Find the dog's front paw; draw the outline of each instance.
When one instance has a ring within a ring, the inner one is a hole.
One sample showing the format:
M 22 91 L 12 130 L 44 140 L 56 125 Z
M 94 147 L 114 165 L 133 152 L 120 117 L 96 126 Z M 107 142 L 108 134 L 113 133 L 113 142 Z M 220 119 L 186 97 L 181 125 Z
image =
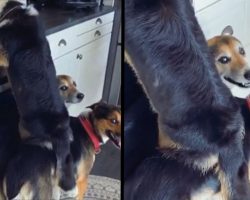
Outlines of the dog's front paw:
M 76 185 L 76 181 L 75 177 L 74 168 L 73 159 L 71 154 L 69 154 L 66 158 L 61 164 L 61 166 L 59 174 L 60 174 L 59 181 L 59 185 L 64 191 L 68 191 L 73 189 Z

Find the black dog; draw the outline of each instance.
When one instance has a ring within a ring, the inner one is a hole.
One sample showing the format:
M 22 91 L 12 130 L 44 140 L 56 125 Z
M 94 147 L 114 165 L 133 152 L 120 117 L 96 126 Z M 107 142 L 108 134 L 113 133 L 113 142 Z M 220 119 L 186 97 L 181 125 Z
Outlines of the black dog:
M 250 199 L 247 167 L 244 156 L 242 142 L 244 131 L 244 126 L 238 105 L 233 98 L 230 92 L 222 82 L 216 70 L 204 37 L 195 17 L 193 9 L 189 1 L 175 0 L 164 1 L 160 0 L 126 0 L 125 5 L 125 47 L 130 60 L 135 69 L 154 108 L 158 115 L 159 132 L 169 138 L 169 147 L 163 150 L 166 158 L 159 157 L 159 162 L 153 159 L 146 161 L 133 177 L 126 183 L 125 192 L 126 199 L 154 199 L 155 195 L 159 199 L 197 199 L 198 194 L 204 192 L 203 188 L 212 188 L 212 192 L 208 199 L 212 199 L 219 190 L 222 199 L 232 200 L 241 199 Z M 178 184 L 175 180 L 179 174 L 182 179 L 182 184 Z M 183 184 L 190 185 L 183 191 Z M 194 178 L 191 183 L 190 177 Z M 215 183 L 210 186 L 210 182 Z M 160 170 L 158 165 L 162 166 Z
M 9 62 L 8 73 L 20 116 L 20 126 L 21 136 L 23 140 L 32 138 L 31 141 L 35 141 L 35 145 L 39 141 L 45 142 L 49 141 L 52 145 L 57 157 L 57 173 L 60 179 L 59 184 L 65 190 L 72 189 L 75 185 L 75 181 L 70 150 L 70 140 L 72 133 L 69 123 L 69 118 L 67 110 L 59 94 L 54 65 L 52 60 L 48 43 L 45 36 L 44 28 L 36 10 L 31 6 L 27 7 L 16 1 L 9 1 L 5 0 L 0 3 L 1 16 L 0 19 L 0 40 L 3 47 L 7 53 Z M 24 141 L 29 144 L 33 142 Z M 26 157 L 27 162 L 30 158 Z M 15 182 L 15 179 L 10 180 Z

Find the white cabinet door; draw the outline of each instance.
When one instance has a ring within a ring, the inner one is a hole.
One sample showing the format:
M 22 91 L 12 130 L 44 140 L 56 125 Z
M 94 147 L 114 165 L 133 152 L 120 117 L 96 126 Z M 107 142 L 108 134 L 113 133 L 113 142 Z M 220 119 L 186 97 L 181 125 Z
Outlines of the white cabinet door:
M 247 36 L 246 40 L 247 40 L 246 42 L 249 47 L 250 43 L 250 0 L 246 0 L 246 24 L 247 28 L 246 33 L 247 31 Z M 250 54 L 250 52 L 247 53 Z
M 102 97 L 105 78 L 106 73 L 107 61 L 111 36 L 111 32 L 103 37 L 88 45 L 77 50 L 77 53 L 83 57 L 81 64 L 80 62 L 79 72 L 80 76 L 77 82 L 79 88 L 85 95 L 83 102 L 79 105 L 84 108 L 88 106 L 101 100 Z
M 77 55 L 75 51 L 72 52 L 59 58 L 54 60 L 55 67 L 56 69 L 56 73 L 57 75 L 61 75 L 63 74 L 71 76 L 75 81 L 77 84 L 79 77 L 79 68 L 80 64 L 78 58 L 77 60 Z M 70 115 L 73 116 L 78 116 L 78 113 L 81 112 L 82 109 L 77 108 L 78 104 L 68 104 L 67 107 Z M 78 112 L 76 111 L 79 110 Z
M 68 108 L 69 112 L 71 116 L 77 116 L 87 108 L 85 107 L 99 101 L 102 97 L 103 89 L 105 78 L 107 62 L 108 55 L 111 36 L 111 33 L 109 33 L 99 39 L 70 53 L 59 58 L 54 60 L 54 62 L 56 69 L 57 75 L 62 74 L 66 74 L 71 76 L 76 81 L 78 90 L 84 93 L 85 96 L 82 102 L 77 104 L 71 104 Z
M 246 30 L 247 25 L 246 24 L 246 2 L 250 0 L 221 0 L 210 6 L 196 13 L 196 15 L 203 31 L 207 39 L 208 39 L 217 35 L 220 35 L 222 31 L 227 25 L 231 25 L 233 27 L 234 31 L 234 35 L 245 44 L 247 44 L 249 39 L 247 38 L 249 37 Z
M 190 2 L 192 2 L 196 12 L 206 8 L 206 7 L 211 6 L 217 2 L 221 0 L 193 0 Z
M 77 60 L 77 56 L 76 52 L 73 51 L 73 52 L 67 54 L 59 58 L 54 60 L 54 62 L 56 70 L 56 74 L 59 75 L 65 74 L 70 76 L 76 81 L 78 80 L 79 74 L 79 61 Z

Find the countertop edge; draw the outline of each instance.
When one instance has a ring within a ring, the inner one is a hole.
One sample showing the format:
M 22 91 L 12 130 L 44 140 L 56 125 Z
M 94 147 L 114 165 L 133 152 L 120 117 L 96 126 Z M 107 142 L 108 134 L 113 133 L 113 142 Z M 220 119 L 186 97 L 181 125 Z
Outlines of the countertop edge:
M 95 18 L 101 16 L 115 11 L 116 10 L 112 7 L 109 8 L 111 9 L 106 9 L 106 10 L 91 14 L 92 15 L 87 16 L 74 20 L 75 21 L 65 23 L 60 25 L 56 25 L 55 27 L 48 28 L 47 29 L 45 25 L 45 31 L 46 36 L 48 36 L 55 33 L 71 27 L 84 22 Z M 43 23 L 45 24 L 45 22 Z

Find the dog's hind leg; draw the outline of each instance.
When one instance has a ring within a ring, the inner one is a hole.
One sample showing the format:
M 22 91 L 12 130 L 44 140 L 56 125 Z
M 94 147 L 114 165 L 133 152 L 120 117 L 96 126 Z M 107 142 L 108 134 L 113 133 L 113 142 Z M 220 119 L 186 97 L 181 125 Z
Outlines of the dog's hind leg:
M 83 200 L 85 194 L 87 190 L 87 177 L 83 177 L 78 180 L 77 181 L 78 194 L 76 199 L 79 200 Z

